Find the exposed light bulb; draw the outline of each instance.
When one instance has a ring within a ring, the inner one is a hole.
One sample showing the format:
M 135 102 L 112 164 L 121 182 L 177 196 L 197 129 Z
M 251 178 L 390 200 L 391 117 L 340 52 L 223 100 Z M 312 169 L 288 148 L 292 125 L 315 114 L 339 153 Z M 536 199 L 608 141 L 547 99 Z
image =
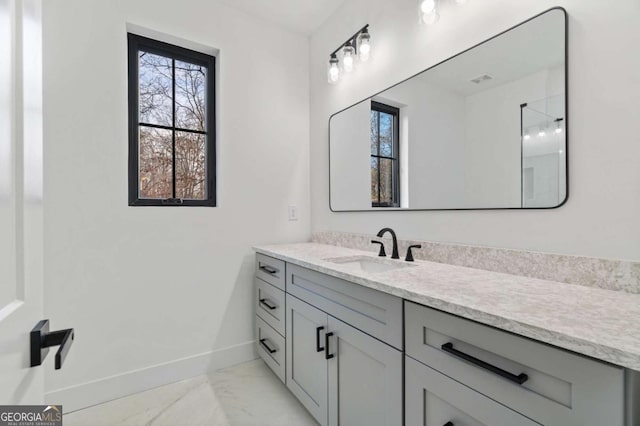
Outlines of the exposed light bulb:
M 558 127 L 555 129 L 555 133 L 557 134 L 562 133 L 563 129 L 562 131 L 562 128 Z
M 425 14 L 422 15 L 422 22 L 428 25 L 430 25 L 434 24 L 438 21 L 440 16 L 436 9 L 435 11 Z
M 371 45 L 370 47 L 370 36 L 366 27 L 362 32 L 359 38 L 359 47 L 358 52 L 359 58 L 362 62 L 366 62 L 370 56 Z
M 437 0 L 422 0 L 420 4 L 420 22 L 429 25 L 433 24 L 439 20 L 439 14 L 437 8 Z
M 526 133 L 528 134 L 525 134 L 523 138 L 525 139 L 523 140 L 529 140 L 531 138 L 530 134 Z
M 332 54 L 329 63 L 328 77 L 328 81 L 330 84 L 334 84 L 338 82 L 340 74 L 340 70 L 338 66 L 339 62 L 335 54 Z
M 436 1 L 434 0 L 421 0 L 420 7 L 420 9 L 423 15 L 428 14 L 436 10 Z
M 353 47 L 349 41 L 343 48 L 343 56 L 342 60 L 343 66 L 344 71 L 348 73 L 352 72 L 354 68 L 354 55 L 355 51 Z
M 546 136 L 546 132 L 544 130 L 540 130 L 538 134 L 539 137 L 543 137 Z

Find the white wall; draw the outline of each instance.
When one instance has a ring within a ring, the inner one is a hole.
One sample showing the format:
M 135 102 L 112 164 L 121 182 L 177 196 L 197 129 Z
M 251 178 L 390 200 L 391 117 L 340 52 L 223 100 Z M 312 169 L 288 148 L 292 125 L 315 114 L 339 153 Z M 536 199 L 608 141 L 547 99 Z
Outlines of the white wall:
M 371 209 L 371 166 L 370 157 L 371 151 L 370 142 L 371 102 L 366 100 L 332 117 L 330 125 L 331 156 L 333 160 L 331 166 L 332 205 L 333 209 Z
M 310 236 L 309 207 L 309 113 L 307 40 L 210 0 L 47 0 L 44 5 L 45 201 L 45 308 L 54 328 L 75 327 L 76 338 L 62 371 L 47 367 L 46 385 L 49 400 L 64 404 L 66 410 L 200 372 L 204 368 L 239 362 L 253 355 L 252 244 L 307 240 Z M 127 207 L 127 58 L 126 23 L 131 23 L 220 49 L 218 85 L 218 208 Z M 298 205 L 300 221 L 287 222 L 287 205 Z
M 401 237 L 636 260 L 640 259 L 640 178 L 640 123 L 637 119 L 637 105 L 640 101 L 640 56 L 629 54 L 629 47 L 640 43 L 640 33 L 637 23 L 640 18 L 640 3 L 635 0 L 620 0 L 613 6 L 608 2 L 592 0 L 499 0 L 469 1 L 465 6 L 457 6 L 452 2 L 444 3 L 440 21 L 432 27 L 418 25 L 417 0 L 349 0 L 311 38 L 310 49 L 312 230 L 329 230 L 373 233 L 385 226 L 394 227 Z M 568 203 L 559 209 L 539 211 L 477 211 L 333 213 L 329 210 L 327 137 L 326 126 L 330 115 L 506 29 L 546 9 L 557 5 L 564 6 L 569 14 L 569 125 L 570 193 Z M 372 39 L 372 59 L 335 87 L 326 83 L 326 63 L 329 53 L 356 29 L 369 22 Z
M 452 91 L 435 86 L 421 78 L 417 78 L 409 83 L 396 86 L 380 94 L 382 98 L 390 99 L 405 106 L 401 108 L 402 125 L 407 126 L 407 166 L 408 204 L 401 204 L 406 208 L 438 208 L 444 205 L 454 207 L 464 207 L 464 164 L 461 160 L 464 155 L 464 124 L 464 97 Z

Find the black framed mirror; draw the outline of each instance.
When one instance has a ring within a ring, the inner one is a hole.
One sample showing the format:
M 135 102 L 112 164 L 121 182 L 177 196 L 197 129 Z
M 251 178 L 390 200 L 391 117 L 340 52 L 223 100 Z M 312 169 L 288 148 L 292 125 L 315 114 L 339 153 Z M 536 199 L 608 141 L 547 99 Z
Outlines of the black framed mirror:
M 336 211 L 526 209 L 550 209 L 564 205 L 568 196 L 568 169 L 567 12 L 558 6 L 544 12 L 360 102 L 332 115 L 329 121 L 330 209 Z

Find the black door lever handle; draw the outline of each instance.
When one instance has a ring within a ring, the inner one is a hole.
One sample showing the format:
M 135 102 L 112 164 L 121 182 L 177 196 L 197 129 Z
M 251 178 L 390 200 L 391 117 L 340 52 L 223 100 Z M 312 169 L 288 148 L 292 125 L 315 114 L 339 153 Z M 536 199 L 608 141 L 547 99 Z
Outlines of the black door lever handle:
M 55 356 L 55 370 L 61 369 L 63 363 L 69 351 L 74 339 L 74 328 L 50 332 L 49 329 L 49 320 L 40 320 L 30 332 L 30 343 L 31 367 L 41 365 L 49 350 L 48 348 L 54 346 L 60 346 Z

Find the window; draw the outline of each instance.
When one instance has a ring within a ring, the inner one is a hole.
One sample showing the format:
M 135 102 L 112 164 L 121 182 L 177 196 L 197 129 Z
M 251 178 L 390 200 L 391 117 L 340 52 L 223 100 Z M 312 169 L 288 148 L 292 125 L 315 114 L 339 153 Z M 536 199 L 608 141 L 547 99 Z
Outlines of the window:
M 399 109 L 388 105 L 372 101 L 370 116 L 371 128 L 370 133 L 371 159 L 371 193 L 372 207 L 400 207 L 399 192 L 399 163 L 398 159 L 399 149 Z
M 133 34 L 128 34 L 129 88 L 129 206 L 167 206 L 174 205 L 197 206 L 216 206 L 215 116 L 214 87 L 215 57 Z

